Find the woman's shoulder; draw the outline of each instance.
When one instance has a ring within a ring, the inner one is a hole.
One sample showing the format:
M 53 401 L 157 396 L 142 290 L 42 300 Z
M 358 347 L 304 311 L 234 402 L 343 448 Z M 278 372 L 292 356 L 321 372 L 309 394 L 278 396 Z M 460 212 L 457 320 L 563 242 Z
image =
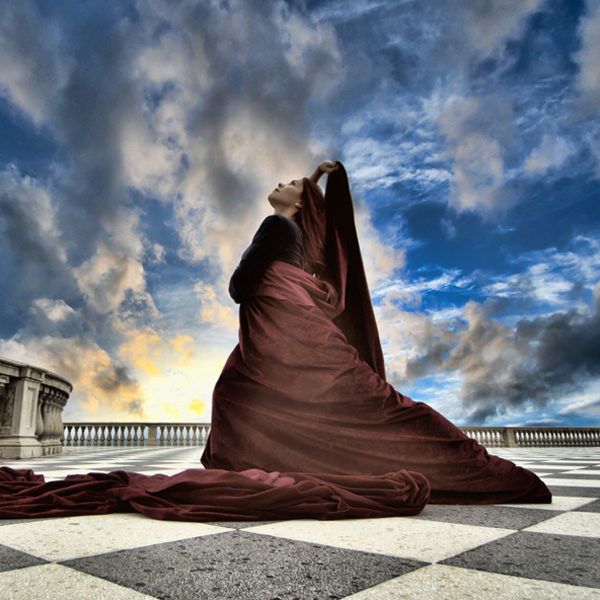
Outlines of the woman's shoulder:
M 297 225 L 290 219 L 278 213 L 273 213 L 264 218 L 259 228 L 260 232 L 272 231 L 281 233 L 282 235 L 290 231 L 295 233 L 300 231 Z

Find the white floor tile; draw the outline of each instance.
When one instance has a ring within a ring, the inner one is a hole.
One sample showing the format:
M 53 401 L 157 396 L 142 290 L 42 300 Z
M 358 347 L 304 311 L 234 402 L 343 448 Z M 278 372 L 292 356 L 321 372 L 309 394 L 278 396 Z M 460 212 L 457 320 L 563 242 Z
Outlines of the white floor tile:
M 252 533 L 259 533 L 343 548 L 384 554 L 432 562 L 438 561 L 513 533 L 515 530 L 447 523 L 425 520 L 416 520 L 410 517 L 397 517 L 393 518 L 355 519 L 328 522 L 316 520 L 300 519 L 252 527 Z
M 566 486 L 571 487 L 594 488 L 600 488 L 600 479 L 576 479 L 557 477 L 553 477 L 551 478 L 542 478 L 544 483 L 548 486 Z
M 535 463 L 515 463 L 521 466 L 536 473 L 541 472 L 545 472 L 564 471 L 570 467 L 570 465 L 554 465 Z M 580 468 L 585 468 L 584 466 Z
M 595 501 L 598 498 L 582 497 L 558 496 L 553 495 L 552 502 L 551 504 L 546 504 L 542 503 L 538 504 L 500 504 L 497 506 L 504 506 L 513 507 L 521 509 L 538 509 L 562 511 L 566 511 L 573 510 L 580 507 Z
M 591 588 L 511 576 L 444 565 L 430 565 L 347 597 L 343 600 L 558 600 L 562 599 L 577 600 L 600 600 L 600 591 Z
M 129 588 L 118 585 L 106 580 L 58 564 L 47 564 L 18 569 L 0 573 L 0 599 L 5 600 L 83 600 L 156 600 L 153 596 L 146 595 Z
M 567 471 L 564 472 L 564 474 L 576 474 L 583 475 L 581 474 L 590 475 L 600 475 L 600 470 L 594 469 L 589 469 L 585 467 L 580 467 L 580 468 Z
M 600 513 L 579 511 L 563 513 L 534 525 L 523 529 L 522 531 L 530 531 L 554 534 L 591 537 L 600 538 Z
M 50 561 L 60 561 L 126 549 L 230 531 L 230 529 L 196 522 L 168 521 L 148 518 L 138 513 L 114 513 L 105 515 L 88 515 L 8 524 L 1 527 L 2 544 Z

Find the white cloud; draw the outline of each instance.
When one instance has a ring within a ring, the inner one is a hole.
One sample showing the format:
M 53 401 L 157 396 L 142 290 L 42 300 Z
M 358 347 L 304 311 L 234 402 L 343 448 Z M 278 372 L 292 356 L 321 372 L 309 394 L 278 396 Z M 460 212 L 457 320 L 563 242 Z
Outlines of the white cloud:
M 214 324 L 218 327 L 224 327 L 232 331 L 237 331 L 239 326 L 238 315 L 238 311 L 232 307 L 233 302 L 228 295 L 225 299 L 226 290 L 224 285 L 215 286 L 199 279 L 194 285 L 193 290 L 201 303 L 200 314 L 202 322 Z
M 138 313 L 137 319 L 157 317 L 158 313 L 151 296 L 146 289 L 146 279 L 142 261 L 144 250 L 144 244 L 139 228 L 140 213 L 136 211 L 121 208 L 114 218 L 107 219 L 105 223 L 106 233 L 105 237 L 99 240 L 92 255 L 71 270 L 79 288 L 89 307 L 101 314 L 114 313 L 126 299 L 132 303 Z M 131 317 L 126 306 L 121 317 Z
M 479 98 L 459 98 L 449 101 L 446 108 L 439 118 L 440 127 L 450 143 L 448 153 L 454 162 L 454 169 L 451 185 L 449 205 L 458 211 L 470 211 L 475 212 L 486 218 L 494 216 L 508 207 L 512 201 L 504 192 L 503 188 L 505 181 L 503 144 L 509 143 L 512 126 L 512 117 L 510 108 L 504 100 L 495 97 Z M 493 120 L 488 119 L 491 113 L 495 114 Z
M 491 53 L 499 44 L 509 38 L 517 38 L 521 36 L 524 28 L 524 23 L 527 17 L 538 9 L 544 0 L 482 0 L 475 2 L 468 0 L 462 0 L 460 4 L 465 25 L 465 30 L 469 35 L 476 49 L 484 55 Z
M 37 298 L 32 304 L 32 310 L 44 314 L 50 321 L 57 322 L 63 321 L 76 314 L 75 310 L 61 299 L 56 300 L 48 298 Z
M 525 160 L 523 167 L 525 171 L 530 174 L 543 174 L 549 169 L 555 167 L 560 167 L 565 161 L 574 151 L 573 146 L 563 138 L 559 138 L 544 134 L 540 146 L 533 150 L 529 156 Z
M 579 64 L 579 72 L 577 76 L 577 86 L 590 102 L 594 110 L 600 109 L 600 70 L 598 66 L 598 56 L 600 56 L 600 2 L 596 0 L 586 0 L 586 11 L 579 24 L 579 33 L 581 40 L 581 47 L 574 57 L 575 61 Z
M 562 408 L 558 411 L 560 415 L 600 415 L 600 379 L 596 379 L 586 383 L 581 390 L 579 390 L 562 398 L 559 404 Z
M 554 309 L 562 309 L 567 310 L 581 303 L 581 299 L 573 295 L 576 287 L 581 285 L 581 293 L 585 290 L 592 293 L 600 277 L 600 242 L 594 238 L 578 235 L 571 242 L 571 249 L 560 251 L 553 247 L 538 251 L 534 251 L 521 254 L 515 262 L 526 266 L 523 271 L 509 275 L 503 274 L 493 278 L 492 283 L 481 287 L 484 294 L 516 299 L 530 299 L 552 305 Z
M 581 94 L 583 110 L 592 119 L 583 135 L 596 159 L 595 177 L 600 179 L 600 127 L 598 123 L 598 112 L 600 108 L 600 70 L 598 66 L 598 56 L 600 56 L 600 2 L 596 0 L 587 0 L 585 14 L 580 21 L 578 29 L 581 41 L 581 48 L 572 56 L 580 68 L 576 79 L 576 86 Z

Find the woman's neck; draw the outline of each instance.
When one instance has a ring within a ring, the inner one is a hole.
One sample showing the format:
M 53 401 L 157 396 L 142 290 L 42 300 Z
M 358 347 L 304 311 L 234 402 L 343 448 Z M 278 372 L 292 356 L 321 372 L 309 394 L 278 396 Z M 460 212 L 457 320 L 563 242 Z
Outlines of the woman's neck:
M 274 214 L 278 214 L 287 218 L 291 220 L 293 220 L 293 216 L 296 212 L 296 210 L 284 210 L 286 209 L 279 210 L 275 209 Z

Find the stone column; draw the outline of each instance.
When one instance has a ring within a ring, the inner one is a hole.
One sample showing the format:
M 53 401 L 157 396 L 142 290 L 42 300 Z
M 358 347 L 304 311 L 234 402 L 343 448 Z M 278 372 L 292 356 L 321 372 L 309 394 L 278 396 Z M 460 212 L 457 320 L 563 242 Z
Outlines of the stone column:
M 67 380 L 49 371 L 7 359 L 0 359 L 0 458 L 29 458 L 62 452 L 62 423 L 61 412 L 73 387 Z

